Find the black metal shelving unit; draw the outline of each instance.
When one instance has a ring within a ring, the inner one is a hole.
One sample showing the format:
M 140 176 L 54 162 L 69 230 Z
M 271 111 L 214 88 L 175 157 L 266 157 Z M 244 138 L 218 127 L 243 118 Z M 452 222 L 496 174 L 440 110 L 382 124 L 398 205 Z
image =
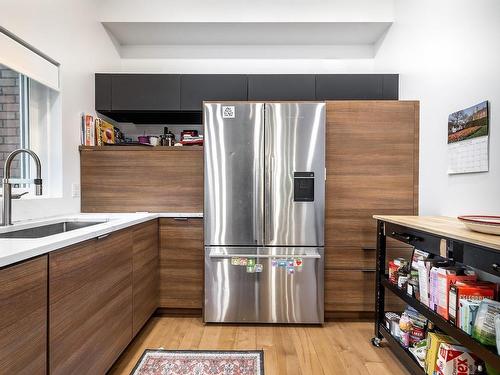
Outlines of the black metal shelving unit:
M 411 245 L 435 255 L 448 258 L 460 263 L 476 268 L 499 277 L 500 251 L 451 238 L 440 236 L 410 227 L 391 223 L 378 219 L 377 228 L 377 236 L 376 303 L 375 336 L 372 340 L 373 345 L 379 346 L 381 340 L 385 339 L 391 349 L 405 366 L 412 374 L 425 374 L 424 369 L 420 367 L 408 350 L 402 347 L 398 341 L 393 337 L 384 325 L 385 305 L 385 294 L 387 290 L 401 299 L 431 321 L 442 331 L 455 339 L 474 353 L 480 358 L 496 369 L 500 369 L 500 357 L 497 353 L 496 349 L 485 346 L 454 325 L 388 280 L 385 267 L 386 261 L 386 239 L 389 237 Z

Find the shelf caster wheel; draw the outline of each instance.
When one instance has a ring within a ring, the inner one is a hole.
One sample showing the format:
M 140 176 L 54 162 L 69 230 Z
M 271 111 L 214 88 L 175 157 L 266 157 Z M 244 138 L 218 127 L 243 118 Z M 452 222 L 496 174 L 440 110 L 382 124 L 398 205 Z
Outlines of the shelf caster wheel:
M 375 337 L 371 339 L 371 342 L 373 346 L 377 347 L 381 347 L 381 339 L 377 337 Z

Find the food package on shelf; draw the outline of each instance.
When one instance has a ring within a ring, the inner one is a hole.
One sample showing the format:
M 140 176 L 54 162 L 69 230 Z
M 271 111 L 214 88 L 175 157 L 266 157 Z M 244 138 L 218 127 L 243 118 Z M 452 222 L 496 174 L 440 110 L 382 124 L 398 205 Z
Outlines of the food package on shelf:
M 476 316 L 472 332 L 472 337 L 479 341 L 484 345 L 491 346 L 496 346 L 495 318 L 500 312 L 500 302 L 494 301 L 490 299 L 483 299 L 481 302 L 478 310 Z
M 414 347 L 410 347 L 409 350 L 413 356 L 414 356 L 418 363 L 422 368 L 425 368 L 425 363 L 427 348 L 427 340 L 425 339 L 417 343 Z
M 400 319 L 400 315 L 396 313 L 392 312 L 386 312 L 385 315 L 385 325 L 387 329 L 391 334 L 394 337 L 399 340 L 400 336 L 399 323 Z
M 481 301 L 480 300 L 476 300 L 460 299 L 459 304 L 459 316 L 460 314 L 459 323 L 459 327 L 468 334 L 470 335 L 472 334 L 472 330 L 479 306 Z
M 456 343 L 456 341 L 451 337 L 447 335 L 433 332 L 429 332 L 427 336 L 427 349 L 425 363 L 426 364 L 425 369 L 427 375 L 432 375 L 435 373 L 437 364 L 438 354 L 441 343 Z
M 419 288 L 419 300 L 425 305 L 429 307 L 435 312 L 437 308 L 437 268 L 449 266 L 450 262 L 448 260 L 436 259 L 425 259 L 423 260 L 418 260 L 416 266 L 418 274 Z M 434 266 L 435 268 L 432 275 L 430 274 Z
M 411 263 L 411 269 L 415 270 L 417 271 L 419 266 L 419 262 L 422 262 L 426 260 L 432 256 L 432 255 L 424 251 L 415 248 L 413 251 Z
M 398 284 L 399 273 L 398 272 L 401 268 L 406 266 L 408 263 L 405 258 L 397 258 L 389 262 L 388 271 L 389 269 L 389 281 L 394 284 Z
M 476 281 L 477 277 L 472 269 L 465 269 L 461 267 L 454 266 L 450 267 L 438 268 L 437 275 L 437 313 L 447 320 L 449 316 L 448 311 L 449 297 L 449 293 L 451 285 L 459 281 Z
M 427 323 L 427 319 L 411 307 L 407 307 L 401 316 L 399 325 L 400 331 L 400 341 L 403 347 L 407 348 L 415 345 L 421 341 L 425 338 L 425 334 Z
M 472 282 L 460 281 L 450 286 L 448 311 L 449 315 L 449 319 L 451 323 L 459 327 L 460 327 L 460 301 L 465 300 L 475 300 L 479 301 L 485 298 L 494 299 L 496 288 L 496 284 L 494 283 L 483 281 Z
M 482 363 L 479 358 L 472 353 L 465 347 L 458 345 L 446 343 L 441 343 L 439 349 L 437 364 L 437 374 L 442 375 L 454 375 L 458 374 L 462 375 L 475 375 L 478 368 Z

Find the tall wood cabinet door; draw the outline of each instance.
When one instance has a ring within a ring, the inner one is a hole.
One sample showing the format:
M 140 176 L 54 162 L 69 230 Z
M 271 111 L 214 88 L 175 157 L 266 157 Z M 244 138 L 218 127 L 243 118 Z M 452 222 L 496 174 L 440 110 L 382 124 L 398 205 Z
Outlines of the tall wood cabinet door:
M 22 374 L 31 375 L 46 374 L 47 336 L 47 255 L 0 269 L 0 374 Z
M 49 254 L 49 310 L 50 374 L 104 374 L 132 339 L 132 240 L 131 231 L 123 230 L 100 239 L 90 240 Z
M 93 373 L 101 373 L 101 369 L 107 371 L 132 339 L 132 307 L 133 303 L 132 290 L 132 257 L 133 249 L 132 230 L 127 229 L 111 234 L 107 237 L 97 240 L 96 245 L 97 256 L 94 275 L 95 283 L 94 292 L 96 296 L 98 310 L 97 314 L 101 317 L 102 328 L 99 333 L 96 348 L 100 354 L 99 359 L 100 365 L 99 370 Z
M 203 266 L 204 262 L 203 249 L 203 220 L 198 218 L 162 218 L 160 222 L 160 308 L 172 308 L 201 309 L 203 302 Z
M 375 222 L 372 218 L 373 214 L 417 215 L 418 199 L 418 102 L 408 101 L 327 101 L 327 140 L 326 163 L 327 172 L 326 193 L 326 244 L 332 246 L 344 246 L 371 247 L 375 245 L 376 235 Z
M 133 336 L 138 332 L 158 307 L 159 297 L 159 260 L 158 237 L 158 220 L 154 220 L 134 227 L 133 234 Z

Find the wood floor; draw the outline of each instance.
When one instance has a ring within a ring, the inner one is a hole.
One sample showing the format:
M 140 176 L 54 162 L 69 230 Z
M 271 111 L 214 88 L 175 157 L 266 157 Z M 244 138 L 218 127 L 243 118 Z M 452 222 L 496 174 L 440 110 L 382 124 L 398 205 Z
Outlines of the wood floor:
M 374 348 L 369 341 L 373 334 L 373 323 L 365 322 L 328 322 L 323 327 L 230 325 L 204 325 L 200 318 L 154 317 L 146 325 L 111 369 L 109 375 L 129 374 L 146 348 L 182 349 L 245 350 L 264 349 L 265 375 L 310 375 L 333 374 L 337 375 L 348 374 L 390 375 L 408 374 L 388 348 Z

